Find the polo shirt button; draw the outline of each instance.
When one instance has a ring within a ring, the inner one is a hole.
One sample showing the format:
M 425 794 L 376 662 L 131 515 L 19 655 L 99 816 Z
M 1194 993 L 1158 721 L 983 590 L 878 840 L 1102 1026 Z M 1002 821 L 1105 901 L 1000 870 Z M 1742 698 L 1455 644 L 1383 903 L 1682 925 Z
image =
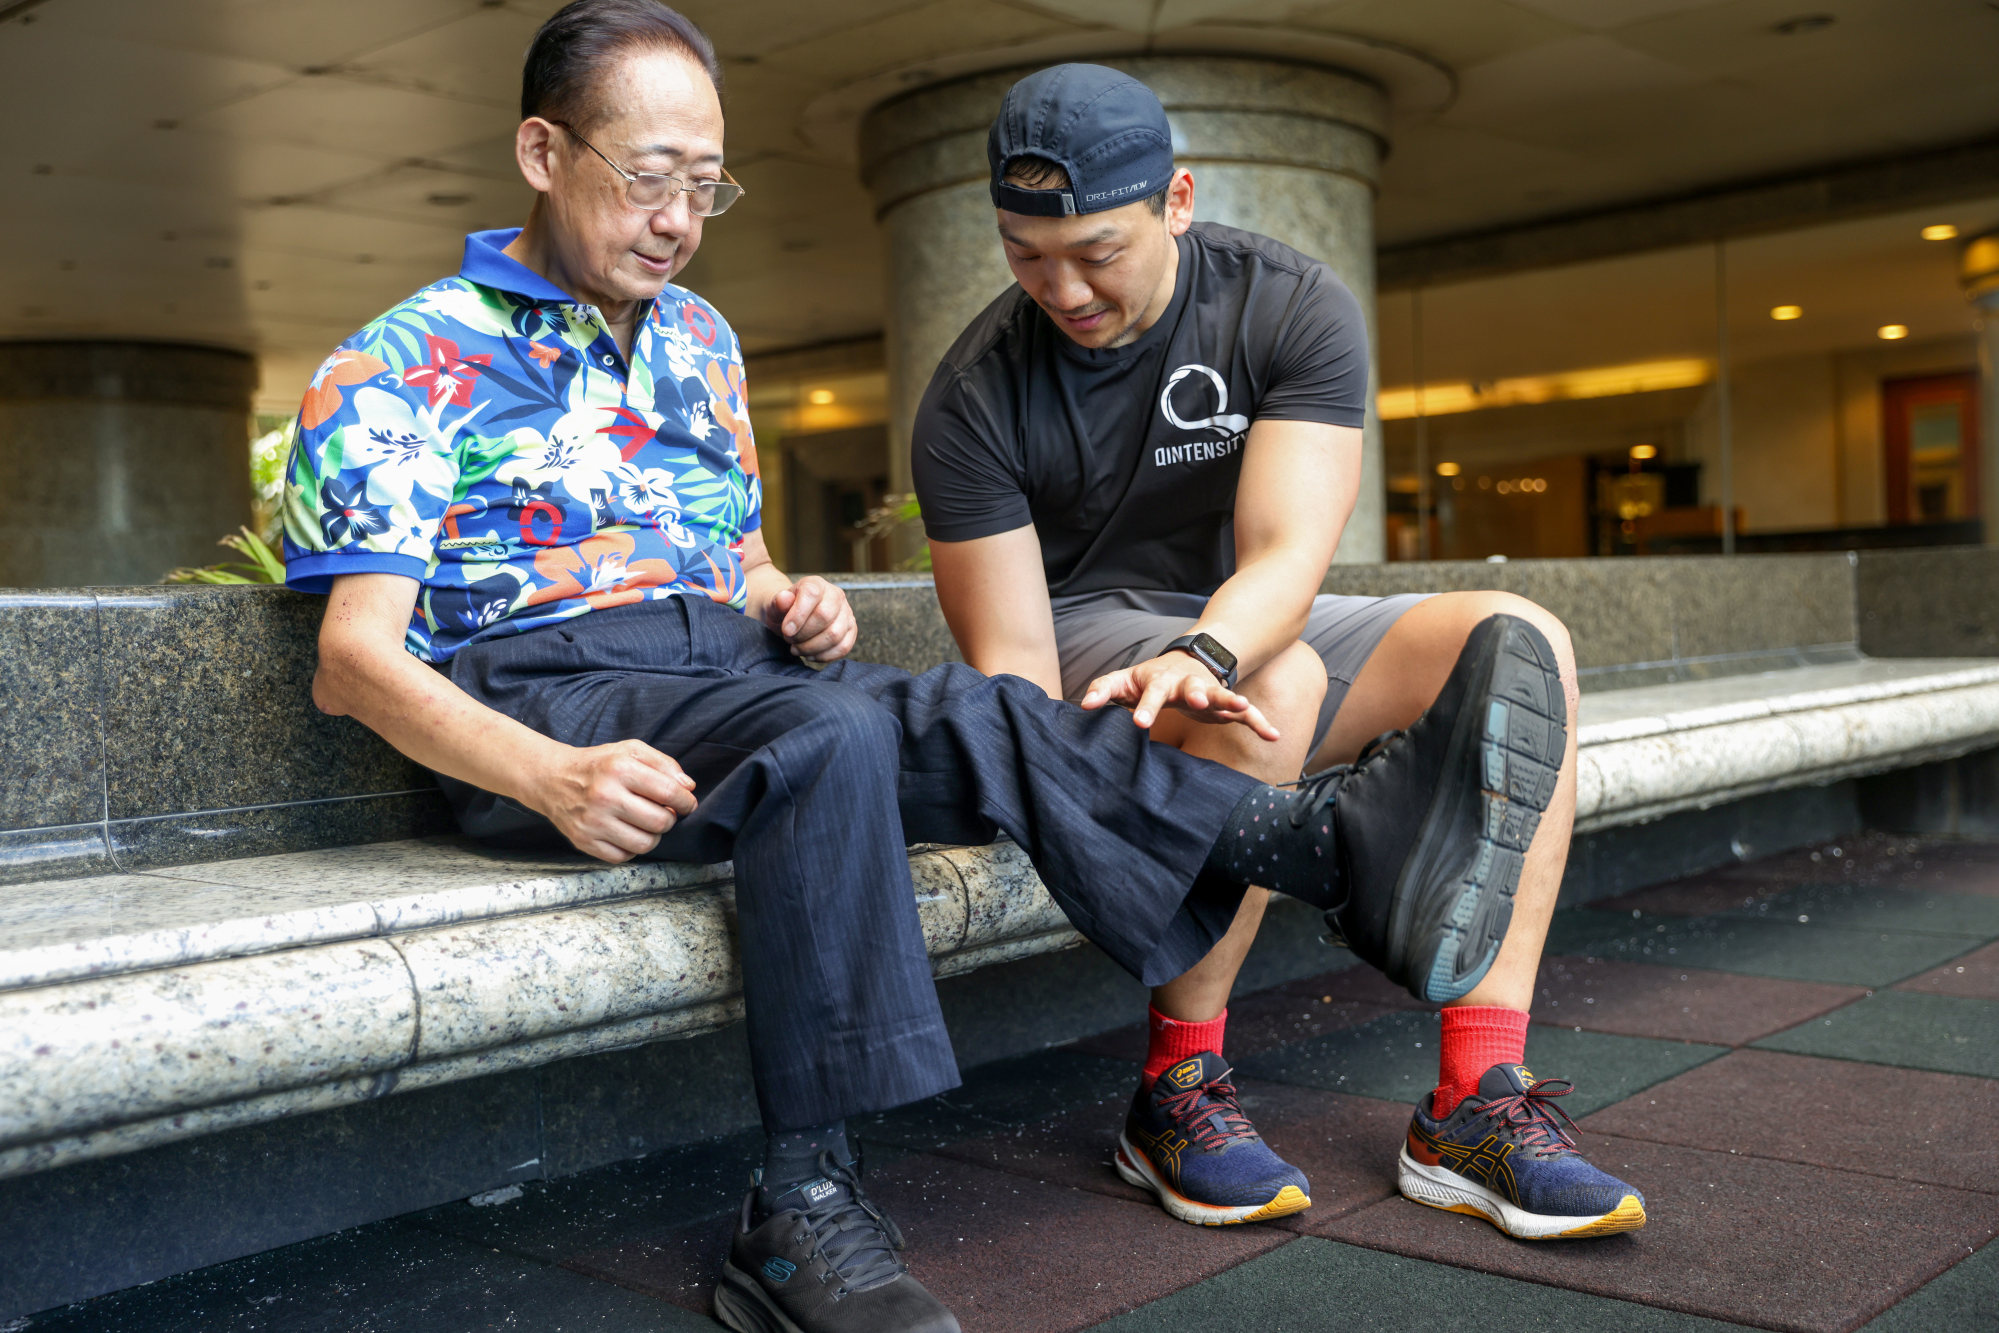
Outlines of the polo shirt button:
M 601 357 L 601 362 L 604 366 L 609 367 L 615 364 L 615 359 L 610 355 L 607 354 Z

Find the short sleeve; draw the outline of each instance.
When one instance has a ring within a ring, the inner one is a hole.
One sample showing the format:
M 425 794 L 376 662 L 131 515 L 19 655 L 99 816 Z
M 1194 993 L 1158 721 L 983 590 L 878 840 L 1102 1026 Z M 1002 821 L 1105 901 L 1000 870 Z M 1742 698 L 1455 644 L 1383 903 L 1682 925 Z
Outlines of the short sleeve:
M 1029 502 L 1015 467 L 1007 459 L 1015 452 L 961 370 L 941 365 L 918 407 L 912 431 L 912 471 L 927 536 L 940 541 L 968 541 L 1026 527 L 1033 523 Z
M 1367 407 L 1368 381 L 1368 339 L 1364 318 L 1357 298 L 1330 270 L 1319 266 L 1301 288 L 1273 352 L 1271 378 L 1256 407 L 1256 419 L 1309 421 L 1349 427 L 1362 427 Z
M 406 385 L 378 358 L 346 346 L 334 353 L 315 374 L 296 421 L 283 498 L 286 585 L 303 592 L 328 593 L 335 576 L 358 573 L 394 573 L 422 581 L 435 560 L 434 543 L 459 481 L 459 461 L 449 441 L 442 437 L 424 390 Z

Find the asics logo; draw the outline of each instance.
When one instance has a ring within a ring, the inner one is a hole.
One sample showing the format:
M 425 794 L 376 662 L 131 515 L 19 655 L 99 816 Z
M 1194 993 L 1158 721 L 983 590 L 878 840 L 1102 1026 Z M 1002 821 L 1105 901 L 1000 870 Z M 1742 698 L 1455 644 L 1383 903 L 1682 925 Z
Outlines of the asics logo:
M 762 1274 L 774 1283 L 785 1283 L 796 1271 L 796 1265 L 780 1257 L 770 1257 L 762 1267 Z
M 1201 1080 L 1202 1069 L 1199 1060 L 1192 1060 L 1183 1063 L 1169 1071 L 1166 1076 L 1172 1085 L 1184 1089 L 1196 1086 Z
M 1250 424 L 1246 416 L 1228 413 L 1228 389 L 1223 376 L 1213 368 L 1196 362 L 1178 367 L 1171 375 L 1162 391 L 1159 402 L 1162 414 L 1169 423 L 1182 430 L 1212 430 L 1224 437 L 1247 430 Z M 1212 384 L 1216 397 L 1213 415 L 1190 420 L 1181 417 L 1174 405 L 1175 390 L 1185 381 L 1197 374 L 1204 377 Z

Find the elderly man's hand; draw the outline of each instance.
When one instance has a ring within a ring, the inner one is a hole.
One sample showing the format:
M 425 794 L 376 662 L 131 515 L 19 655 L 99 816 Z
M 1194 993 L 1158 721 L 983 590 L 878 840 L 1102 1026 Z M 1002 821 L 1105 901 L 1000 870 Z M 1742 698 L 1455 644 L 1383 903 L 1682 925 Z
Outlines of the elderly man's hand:
M 694 782 L 673 759 L 640 740 L 627 740 L 594 747 L 568 749 L 551 771 L 538 776 L 532 802 L 578 850 L 603 861 L 620 863 L 652 850 L 679 819 L 695 811 Z
M 801 659 L 826 665 L 850 654 L 858 637 L 858 626 L 844 590 L 816 575 L 808 575 L 772 596 L 765 610 L 765 622 L 785 639 Z
M 1083 709 L 1094 710 L 1112 703 L 1131 707 L 1136 725 L 1149 730 L 1163 708 L 1170 707 L 1206 724 L 1244 724 L 1266 741 L 1279 740 L 1279 732 L 1247 697 L 1227 689 L 1210 670 L 1187 653 L 1174 651 L 1094 679 L 1080 702 Z

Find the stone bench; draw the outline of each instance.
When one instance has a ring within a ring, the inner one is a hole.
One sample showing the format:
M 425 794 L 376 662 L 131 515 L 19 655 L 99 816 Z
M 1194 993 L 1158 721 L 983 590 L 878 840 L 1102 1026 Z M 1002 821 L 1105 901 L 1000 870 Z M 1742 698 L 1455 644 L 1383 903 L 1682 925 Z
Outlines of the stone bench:
M 419 774 L 350 722 L 301 714 L 317 603 L 272 590 L 118 589 L 72 595 L 0 594 L 0 690 L 40 709 L 10 713 L 0 732 L 0 763 L 19 776 L 0 799 L 15 828 L 0 835 L 0 882 L 0 1181 L 245 1127 L 716 1029 L 741 1016 L 729 866 L 606 866 L 580 857 L 503 855 L 442 832 L 440 805 Z M 1679 845 L 1695 812 L 1999 747 L 1999 641 L 1999 627 L 1909 620 L 1900 589 L 1955 574 L 1995 604 L 1999 553 L 1969 552 L 1938 570 L 1876 569 L 1843 556 L 1335 569 L 1335 590 L 1500 586 L 1535 597 L 1571 624 L 1583 670 L 1578 845 L 1652 820 Z M 939 977 L 1058 950 L 1079 942 L 1016 847 L 911 849 L 919 912 Z M 851 581 L 870 655 L 918 670 L 953 655 L 927 582 L 904 577 Z M 65 759 L 80 763 L 102 813 L 95 821 L 22 826 L 20 812 L 78 805 Z M 1886 589 L 1872 644 L 1867 579 Z M 262 802 L 203 797 L 216 790 L 283 795 Z M 120 698 L 133 658 L 152 667 Z M 1897 647 L 1962 656 L 1877 657 Z

